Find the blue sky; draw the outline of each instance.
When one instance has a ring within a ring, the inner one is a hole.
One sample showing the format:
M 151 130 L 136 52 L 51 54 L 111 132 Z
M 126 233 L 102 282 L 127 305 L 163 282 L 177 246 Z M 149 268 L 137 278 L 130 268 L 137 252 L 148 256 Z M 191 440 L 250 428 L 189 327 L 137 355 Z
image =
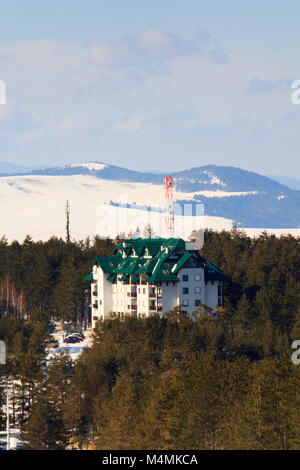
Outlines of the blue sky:
M 12 0 L 1 5 L 0 24 L 0 80 L 6 81 L 7 103 L 0 106 L 0 129 L 1 149 L 0 160 L 27 165 L 60 165 L 85 161 L 102 161 L 141 170 L 169 171 L 207 164 L 233 165 L 265 174 L 278 174 L 295 177 L 300 176 L 300 106 L 291 102 L 291 83 L 300 78 L 300 61 L 299 2 L 290 0 L 284 2 L 236 0 L 139 1 L 133 0 L 64 0 L 58 1 Z

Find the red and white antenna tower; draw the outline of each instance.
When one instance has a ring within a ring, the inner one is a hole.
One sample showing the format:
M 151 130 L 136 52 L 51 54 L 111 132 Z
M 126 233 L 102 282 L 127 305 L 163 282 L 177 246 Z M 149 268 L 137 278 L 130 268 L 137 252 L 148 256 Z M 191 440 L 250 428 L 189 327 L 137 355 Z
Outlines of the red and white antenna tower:
M 165 229 L 166 233 L 170 238 L 174 237 L 175 224 L 174 213 L 174 199 L 173 194 L 174 184 L 174 180 L 172 176 L 166 176 L 164 178 L 165 200 Z

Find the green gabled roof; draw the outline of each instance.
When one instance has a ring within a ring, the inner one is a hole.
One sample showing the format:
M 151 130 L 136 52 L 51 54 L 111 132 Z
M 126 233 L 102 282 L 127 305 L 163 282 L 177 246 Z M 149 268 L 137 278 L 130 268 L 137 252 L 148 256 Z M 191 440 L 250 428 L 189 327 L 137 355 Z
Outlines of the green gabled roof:
M 139 282 L 139 275 L 133 275 L 131 279 L 133 283 L 135 282 Z
M 208 261 L 204 259 L 205 265 L 204 263 L 205 281 L 230 281 L 230 278 L 225 275 L 219 268 Z
M 169 238 L 153 238 L 147 239 L 139 238 L 127 240 L 119 244 L 115 249 L 114 255 L 109 257 L 97 257 L 95 262 L 104 272 L 109 274 L 107 279 L 113 282 L 116 278 L 118 274 L 121 274 L 120 280 L 125 282 L 131 274 L 133 282 L 138 281 L 140 273 L 146 275 L 146 282 L 178 282 L 178 273 L 183 266 L 188 262 L 193 255 L 193 251 L 185 251 L 185 241 L 181 239 Z M 204 258 L 200 256 L 198 262 L 205 272 L 205 280 L 210 281 L 219 280 L 226 281 L 230 280 L 222 271 Z M 83 279 L 86 280 L 93 280 L 93 273 L 91 273 Z M 176 257 L 177 261 L 173 260 L 171 255 L 176 250 Z M 166 247 L 170 248 L 166 251 Z
M 230 280 L 231 279 L 221 272 L 212 269 L 206 268 L 204 269 L 205 273 L 205 280 L 206 282 L 211 281 L 220 281 L 229 282 Z
M 120 262 L 121 258 L 120 255 L 113 255 L 115 256 L 105 257 L 96 257 L 95 264 L 96 264 L 101 267 L 104 272 L 107 273 L 113 272 Z
M 144 245 L 138 241 L 140 239 L 133 239 L 129 241 L 131 246 L 134 250 L 137 256 L 141 257 L 143 255 L 144 249 Z
M 93 279 L 93 272 L 90 273 L 82 279 L 85 281 L 92 281 Z
M 160 253 L 162 246 L 167 246 L 180 249 L 185 249 L 185 242 L 183 239 L 173 238 L 160 238 L 139 238 L 126 240 L 115 247 L 115 253 L 118 253 L 120 250 L 125 252 L 127 257 L 134 248 L 136 255 L 140 257 L 145 254 L 145 249 L 147 248 L 150 256 L 155 256 Z
M 166 263 L 164 263 L 156 273 L 150 276 L 145 280 L 149 283 L 154 282 L 175 282 L 179 281 L 179 279 L 177 275 L 172 273 L 171 270 L 171 266 L 170 266 Z
M 139 258 L 125 258 L 124 262 L 120 263 L 118 267 L 118 272 L 126 274 L 131 274 L 135 273 L 137 269 L 141 267 L 142 263 L 142 260 Z
M 151 274 L 154 267 L 158 260 L 149 258 L 148 259 L 144 259 L 144 261 L 143 265 L 136 270 L 136 273 L 141 274 Z
M 125 259 L 121 259 L 118 265 L 117 265 L 115 270 L 119 273 L 126 273 L 126 269 L 130 262 L 130 258 L 123 258 Z
M 181 269 L 184 265 L 192 256 L 192 254 L 190 253 L 186 253 L 181 256 L 181 257 L 174 265 L 172 272 L 175 274 Z
M 155 259 L 156 262 L 153 268 L 152 273 L 146 280 L 146 282 L 167 282 L 171 281 L 175 282 L 179 280 L 178 276 L 171 271 L 175 263 L 167 263 L 166 261 L 171 253 L 175 248 L 174 246 L 168 253 L 162 253 L 161 256 L 157 256 Z

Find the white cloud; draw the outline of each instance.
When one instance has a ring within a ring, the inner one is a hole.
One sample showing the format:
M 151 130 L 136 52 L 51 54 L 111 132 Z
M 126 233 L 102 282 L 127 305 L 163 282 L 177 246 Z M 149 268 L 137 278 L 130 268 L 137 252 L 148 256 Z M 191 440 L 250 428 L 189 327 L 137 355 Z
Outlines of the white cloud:
M 114 44 L 95 43 L 89 45 L 90 62 L 107 69 L 114 69 L 126 67 L 131 67 L 139 69 L 149 73 L 164 73 L 168 72 L 168 61 L 177 57 L 184 57 L 192 55 L 205 55 L 211 58 L 212 61 L 224 64 L 229 61 L 227 54 L 220 48 L 215 40 L 207 33 L 209 40 L 205 40 L 205 31 L 198 32 L 195 37 L 191 40 L 184 39 L 177 35 L 164 32 L 156 28 L 149 28 L 139 33 L 125 38 L 121 42 Z
M 125 44 L 120 44 L 117 46 L 107 44 L 97 43 L 89 44 L 90 62 L 102 66 L 105 68 L 114 68 L 116 65 L 119 66 L 126 63 L 130 58 L 130 52 Z
M 166 34 L 158 29 L 152 29 L 146 30 L 139 34 L 135 36 L 136 43 L 141 47 L 147 49 L 155 50 L 166 49 L 170 48 L 174 42 L 174 40 L 171 35 Z

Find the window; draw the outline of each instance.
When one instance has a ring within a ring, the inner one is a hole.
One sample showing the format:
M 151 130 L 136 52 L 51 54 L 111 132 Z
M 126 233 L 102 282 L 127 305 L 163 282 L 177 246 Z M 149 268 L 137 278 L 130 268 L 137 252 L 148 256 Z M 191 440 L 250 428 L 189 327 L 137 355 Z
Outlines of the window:
M 183 306 L 189 306 L 189 301 L 188 300 L 184 300 L 183 302 Z
M 187 275 L 183 275 L 182 277 L 182 281 L 185 282 L 187 282 L 189 278 L 189 276 Z
M 201 288 L 200 287 L 196 287 L 195 290 L 195 294 L 201 294 Z
M 143 294 L 146 294 L 146 288 L 143 288 Z
M 201 281 L 201 275 L 195 275 L 195 281 Z
M 189 293 L 189 289 L 187 288 L 183 288 L 183 294 L 188 294 Z
M 195 307 L 199 307 L 197 306 L 201 305 L 201 300 L 200 299 L 196 299 L 195 302 Z
M 218 296 L 221 297 L 222 296 L 221 287 L 219 284 L 218 289 Z

